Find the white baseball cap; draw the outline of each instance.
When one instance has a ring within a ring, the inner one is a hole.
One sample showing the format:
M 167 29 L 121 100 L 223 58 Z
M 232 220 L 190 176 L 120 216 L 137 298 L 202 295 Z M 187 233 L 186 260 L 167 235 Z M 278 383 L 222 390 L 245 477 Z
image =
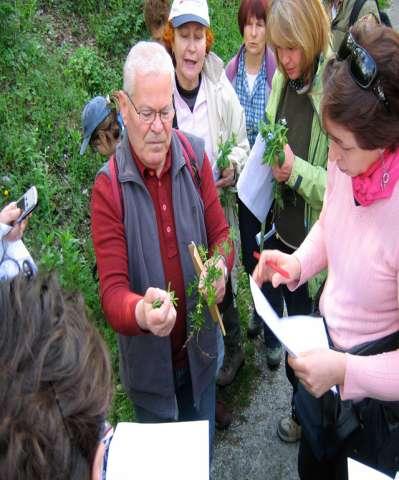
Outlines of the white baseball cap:
M 174 28 L 177 28 L 186 23 L 191 22 L 197 22 L 206 27 L 210 27 L 210 21 L 207 0 L 174 0 L 171 7 L 169 18 Z

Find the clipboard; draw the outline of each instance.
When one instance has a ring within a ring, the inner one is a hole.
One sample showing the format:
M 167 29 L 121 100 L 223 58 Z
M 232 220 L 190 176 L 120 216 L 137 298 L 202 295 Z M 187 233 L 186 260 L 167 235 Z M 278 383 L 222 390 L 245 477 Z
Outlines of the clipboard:
M 191 242 L 188 246 L 189 251 L 192 259 L 195 270 L 197 275 L 200 275 L 204 268 L 204 265 L 199 255 L 198 250 L 194 242 Z M 226 336 L 226 333 L 222 318 L 217 304 L 211 305 L 213 306 L 208 306 L 211 316 L 215 323 L 219 324 L 223 336 Z

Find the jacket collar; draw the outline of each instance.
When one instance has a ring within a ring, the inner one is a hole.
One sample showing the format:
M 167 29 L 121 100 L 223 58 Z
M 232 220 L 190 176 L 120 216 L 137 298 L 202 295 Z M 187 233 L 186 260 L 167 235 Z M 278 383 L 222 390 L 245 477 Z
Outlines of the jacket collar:
M 224 65 L 222 60 L 213 52 L 209 52 L 206 56 L 203 68 L 204 73 L 209 79 L 213 83 L 218 83 L 221 77 L 224 70 Z
M 144 186 L 144 182 L 137 165 L 133 158 L 130 144 L 127 132 L 127 127 L 125 129 L 120 142 L 117 147 L 118 171 L 119 172 L 118 177 L 120 182 L 124 182 L 131 181 Z M 171 165 L 172 179 L 176 176 L 178 172 L 185 164 L 185 160 L 182 151 L 180 142 L 174 130 L 172 132 L 171 143 L 169 149 L 171 149 Z

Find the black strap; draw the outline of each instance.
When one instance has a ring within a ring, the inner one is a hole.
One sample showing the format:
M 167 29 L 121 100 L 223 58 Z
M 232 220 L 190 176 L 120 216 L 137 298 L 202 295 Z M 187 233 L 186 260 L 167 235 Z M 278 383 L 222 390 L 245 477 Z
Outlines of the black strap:
M 363 6 L 366 2 L 368 0 L 356 0 L 351 13 L 349 21 L 349 27 L 351 27 L 357 20 L 360 12 Z
M 393 333 L 384 337 L 368 342 L 358 345 L 349 350 L 348 354 L 349 353 L 356 355 L 366 356 L 389 352 L 399 349 L 399 330 Z
M 349 26 L 347 27 L 351 27 L 358 19 L 361 10 L 363 6 L 366 2 L 368 0 L 356 0 L 351 13 L 349 21 Z M 387 26 L 392 27 L 392 24 L 387 13 L 380 10 L 379 5 L 377 0 L 375 0 L 376 4 L 380 17 L 382 23 Z

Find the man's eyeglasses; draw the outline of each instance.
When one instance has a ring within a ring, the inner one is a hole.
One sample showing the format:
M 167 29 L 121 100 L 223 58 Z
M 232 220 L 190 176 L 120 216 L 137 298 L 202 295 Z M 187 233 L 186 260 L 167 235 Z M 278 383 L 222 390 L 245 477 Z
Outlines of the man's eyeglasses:
M 389 104 L 387 100 L 380 80 L 378 77 L 378 68 L 374 59 L 365 48 L 356 43 L 351 33 L 348 32 L 341 44 L 337 54 L 337 60 L 342 61 L 348 59 L 352 78 L 358 86 L 365 90 L 371 90 L 378 99 L 385 107 L 389 112 Z
M 157 113 L 158 114 L 162 123 L 166 123 L 172 119 L 175 113 L 173 106 L 169 106 L 159 111 L 156 111 L 152 109 L 146 108 L 141 110 L 137 110 L 132 100 L 127 92 L 125 93 L 130 102 L 140 119 L 142 121 L 147 124 L 151 124 L 155 121 Z

